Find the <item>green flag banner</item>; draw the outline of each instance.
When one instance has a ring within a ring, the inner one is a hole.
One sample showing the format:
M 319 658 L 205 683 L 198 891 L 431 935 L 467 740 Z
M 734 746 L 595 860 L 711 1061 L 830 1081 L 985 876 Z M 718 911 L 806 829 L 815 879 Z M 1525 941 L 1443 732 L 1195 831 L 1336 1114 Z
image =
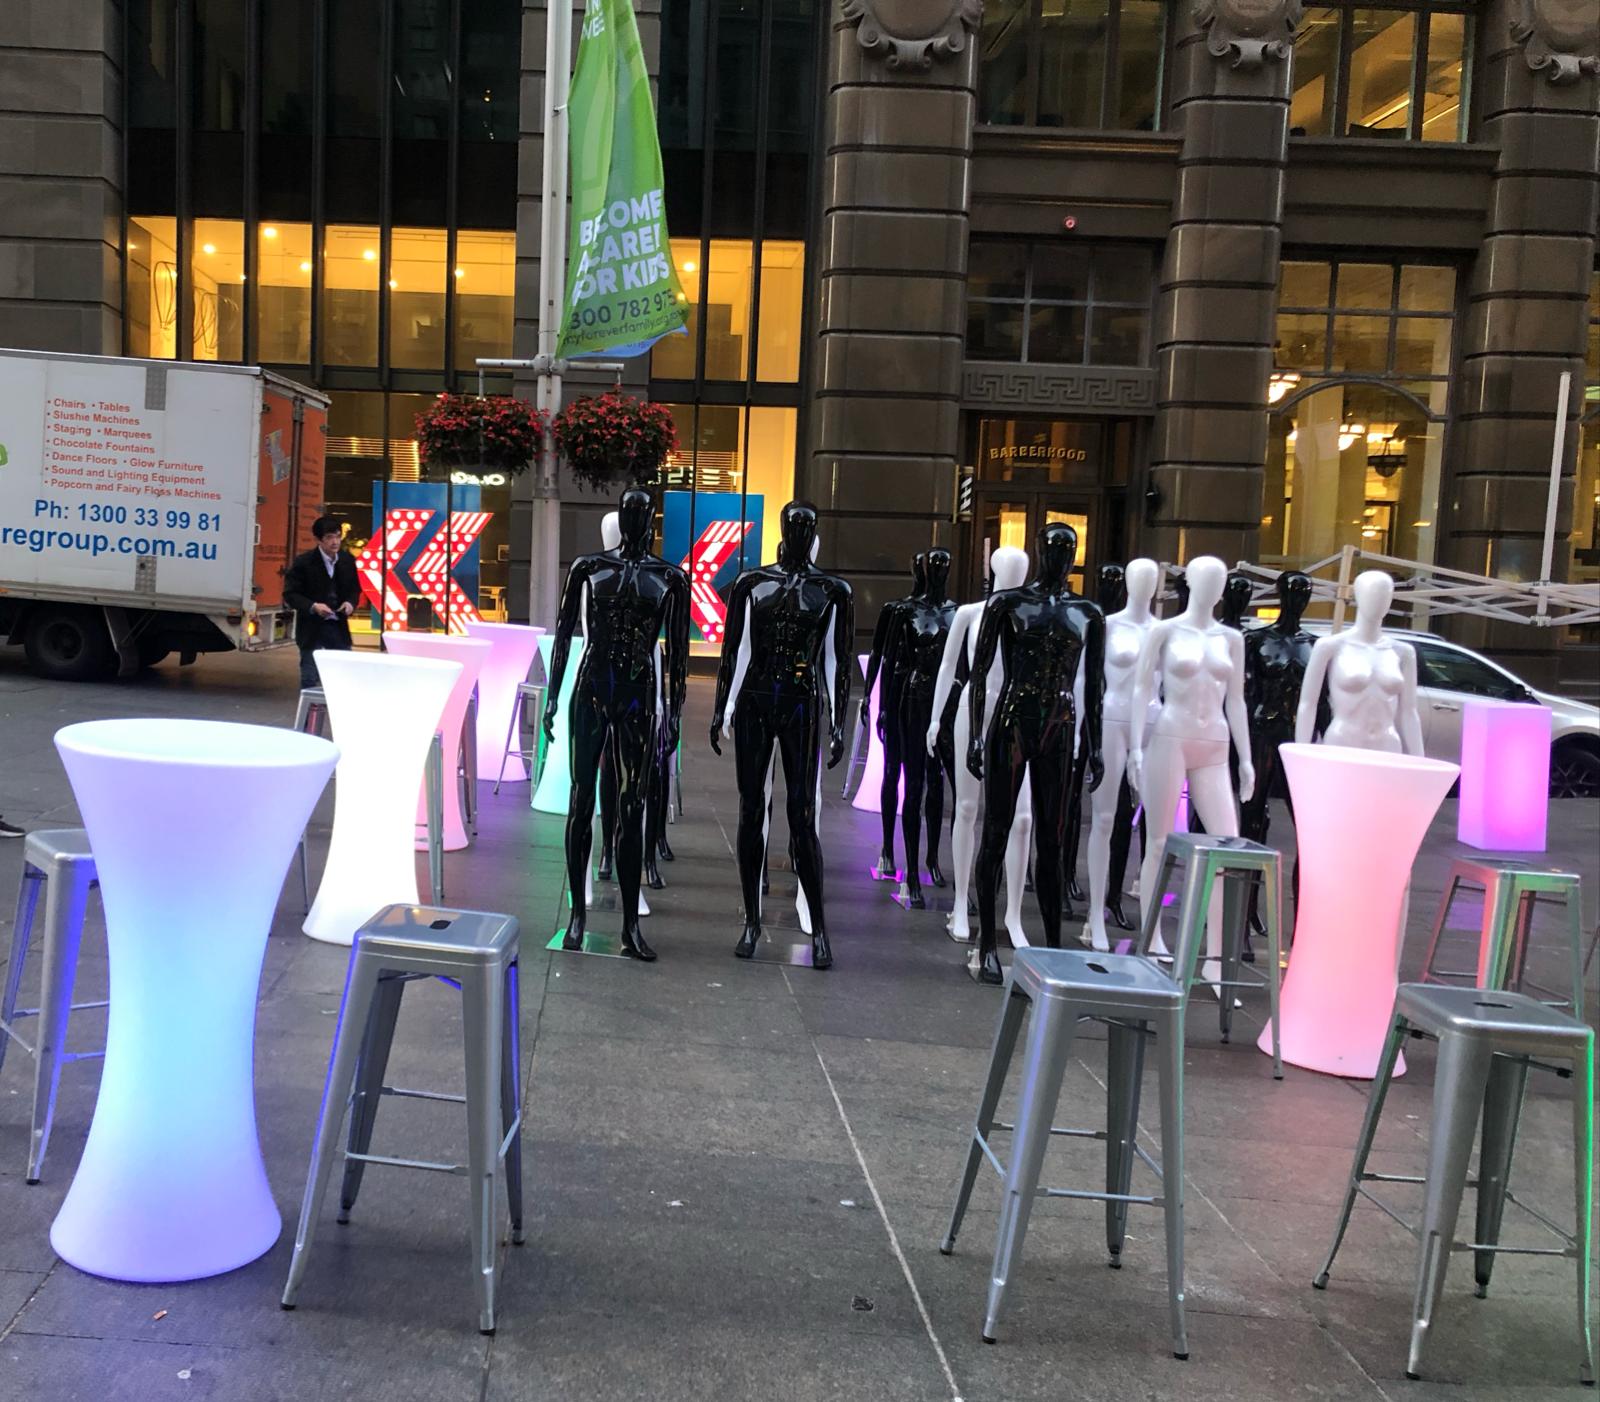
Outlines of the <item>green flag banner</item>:
M 623 357 L 640 354 L 662 336 L 684 331 L 688 307 L 674 269 L 664 211 L 662 163 L 648 79 L 631 0 L 587 0 L 569 103 L 571 182 L 571 207 L 565 313 L 557 354 L 563 356 L 608 353 Z

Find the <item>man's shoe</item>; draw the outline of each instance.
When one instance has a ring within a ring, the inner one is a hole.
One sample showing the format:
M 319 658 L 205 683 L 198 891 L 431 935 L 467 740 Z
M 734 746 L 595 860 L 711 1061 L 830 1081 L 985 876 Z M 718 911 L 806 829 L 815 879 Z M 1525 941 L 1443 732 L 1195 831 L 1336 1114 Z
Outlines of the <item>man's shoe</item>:
M 0 839 L 13 839 L 25 837 L 24 829 L 6 822 L 0 818 Z

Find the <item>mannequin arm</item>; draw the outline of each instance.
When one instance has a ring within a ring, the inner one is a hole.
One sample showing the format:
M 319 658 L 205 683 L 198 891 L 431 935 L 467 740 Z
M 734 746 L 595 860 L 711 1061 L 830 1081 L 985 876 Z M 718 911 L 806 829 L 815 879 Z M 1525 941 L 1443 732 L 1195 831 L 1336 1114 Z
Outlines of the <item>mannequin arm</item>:
M 833 644 L 834 666 L 831 682 L 833 703 L 830 716 L 830 769 L 838 764 L 844 753 L 844 718 L 849 706 L 852 678 L 850 653 L 854 636 L 853 594 L 848 584 L 841 580 L 833 607 Z
M 747 619 L 748 605 L 756 577 L 754 571 L 739 575 L 731 588 L 727 615 L 728 625 L 721 645 L 713 714 L 710 727 L 710 741 L 713 751 L 720 755 L 720 738 L 733 686 L 734 672 L 742 647 L 747 647 Z
M 823 655 L 823 686 L 829 710 L 830 734 L 833 727 L 833 719 L 838 713 L 834 708 L 837 691 L 838 660 L 833 644 L 833 629 L 838 606 L 832 605 L 825 619 L 828 642 Z
M 994 661 L 1003 625 L 1003 606 L 997 603 L 999 596 L 992 596 L 980 616 L 976 649 L 971 668 L 968 690 L 970 737 L 966 762 L 970 773 L 976 778 L 983 779 L 983 747 L 987 684 L 988 675 Z
M 725 707 L 723 723 L 721 729 L 724 738 L 731 738 L 733 721 L 750 659 L 750 647 L 748 614 L 749 610 L 747 602 L 740 630 L 740 638 L 730 688 Z
M 1077 682 L 1081 695 L 1082 736 L 1087 748 L 1087 770 L 1088 788 L 1091 793 L 1098 788 L 1104 776 L 1102 723 L 1104 682 L 1105 621 L 1103 613 L 1096 611 L 1090 622 L 1085 652 Z
M 559 612 L 548 677 L 547 700 L 544 716 L 544 728 L 547 740 L 553 743 L 555 719 L 573 633 L 583 621 L 583 604 L 587 582 L 587 572 L 581 560 L 573 562 L 566 581 Z
M 890 686 L 898 668 L 898 657 L 905 634 L 905 611 L 897 608 L 890 622 L 882 658 L 881 686 L 876 722 L 877 734 L 880 741 L 887 740 L 887 710 L 886 703 Z
M 1315 734 L 1318 707 L 1333 650 L 1339 645 L 1334 637 L 1323 637 L 1314 644 L 1302 681 L 1296 717 L 1295 740 L 1296 744 L 1311 744 Z
M 927 751 L 930 756 L 935 754 L 940 723 L 954 682 L 962 649 L 966 644 L 967 634 L 977 613 L 968 606 L 958 610 L 948 633 L 936 680 L 931 713 L 932 717 L 927 733 Z
M 1144 721 L 1155 692 L 1157 674 L 1164 647 L 1167 625 L 1159 621 L 1146 632 L 1137 664 L 1131 702 L 1130 744 L 1126 770 L 1130 785 L 1136 793 L 1142 788 L 1142 752 L 1145 735 Z
M 865 677 L 861 717 L 863 725 L 869 725 L 871 721 L 869 710 L 874 687 L 884 660 L 884 655 L 893 623 L 898 611 L 898 602 L 892 601 L 882 606 L 875 624 Z
M 1255 776 L 1251 754 L 1247 712 L 1244 695 L 1245 650 L 1242 635 L 1232 631 L 1228 638 L 1230 655 L 1234 664 L 1229 679 L 1224 708 L 1234 747 L 1239 758 L 1239 798 L 1248 801 L 1254 790 Z
M 669 747 L 676 748 L 683 709 L 686 700 L 690 621 L 690 596 L 687 576 L 680 570 L 673 569 L 670 576 L 666 633 L 667 693 L 667 736 Z
M 1417 667 L 1414 647 L 1408 643 L 1395 642 L 1400 659 L 1404 684 L 1399 703 L 1398 727 L 1404 750 L 1408 754 L 1420 757 L 1425 753 L 1417 697 Z

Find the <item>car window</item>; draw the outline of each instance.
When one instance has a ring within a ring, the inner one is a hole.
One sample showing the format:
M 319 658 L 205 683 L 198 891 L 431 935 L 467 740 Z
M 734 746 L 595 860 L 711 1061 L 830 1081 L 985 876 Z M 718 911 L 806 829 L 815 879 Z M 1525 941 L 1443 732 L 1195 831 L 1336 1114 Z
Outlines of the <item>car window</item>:
M 1526 699 L 1525 688 L 1480 659 L 1462 651 L 1417 640 L 1414 644 L 1418 663 L 1418 681 L 1420 686 L 1497 699 L 1519 701 Z

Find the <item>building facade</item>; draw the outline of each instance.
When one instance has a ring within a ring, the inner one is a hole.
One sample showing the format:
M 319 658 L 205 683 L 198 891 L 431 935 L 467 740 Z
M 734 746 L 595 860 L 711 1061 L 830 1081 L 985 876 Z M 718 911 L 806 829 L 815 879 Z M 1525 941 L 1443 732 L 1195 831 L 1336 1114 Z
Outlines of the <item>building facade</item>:
M 777 509 L 798 493 L 823 510 L 823 560 L 856 582 L 862 622 L 903 589 L 907 556 L 936 542 L 956 550 L 961 593 L 977 592 L 987 552 L 1058 518 L 1078 525 L 1085 570 L 1136 553 L 1308 565 L 1349 546 L 1518 580 L 1537 577 L 1559 376 L 1572 371 L 1556 572 L 1600 580 L 1600 278 L 1600 9 L 1590 0 L 1425 0 L 1308 6 L 1295 0 L 962 0 L 637 0 L 657 98 L 674 256 L 691 306 L 690 331 L 629 366 L 627 384 L 671 405 L 683 441 L 663 491 L 664 540 L 685 553 L 715 523 L 737 522 L 721 578 L 772 550 Z M 437 391 L 478 385 L 477 360 L 535 353 L 545 5 L 509 0 L 17 0 L 0 18 L 0 340 L 56 349 L 265 362 L 333 394 L 330 503 L 369 531 L 375 482 L 416 476 L 411 417 Z M 528 598 L 527 488 L 485 485 L 484 588 L 516 618 Z M 562 556 L 590 548 L 603 503 L 566 486 Z M 1512 654 L 1546 637 L 1481 629 L 1464 637 Z

